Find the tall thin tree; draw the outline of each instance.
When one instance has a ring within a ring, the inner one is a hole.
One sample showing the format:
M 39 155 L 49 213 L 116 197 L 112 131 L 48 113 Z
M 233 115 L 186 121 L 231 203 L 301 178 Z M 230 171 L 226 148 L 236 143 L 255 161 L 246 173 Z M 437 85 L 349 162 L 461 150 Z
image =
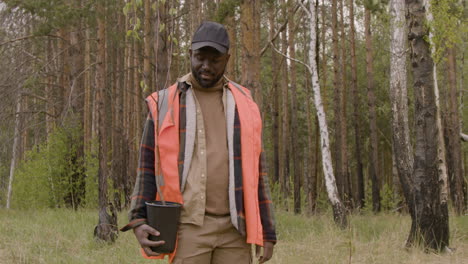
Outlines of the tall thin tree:
M 311 39 L 309 53 L 309 64 L 308 69 L 311 75 L 311 79 L 313 87 L 314 99 L 314 105 L 316 109 L 319 123 L 322 155 L 322 164 L 324 172 L 327 191 L 329 199 L 332 205 L 335 222 L 343 228 L 347 226 L 347 221 L 346 210 L 339 197 L 338 190 L 336 184 L 331 157 L 328 128 L 320 91 L 320 85 L 318 79 L 318 75 L 316 59 L 316 48 L 312 48 L 316 46 L 316 11 L 314 3 L 309 3 L 309 11 L 307 11 L 310 22 L 310 37 Z

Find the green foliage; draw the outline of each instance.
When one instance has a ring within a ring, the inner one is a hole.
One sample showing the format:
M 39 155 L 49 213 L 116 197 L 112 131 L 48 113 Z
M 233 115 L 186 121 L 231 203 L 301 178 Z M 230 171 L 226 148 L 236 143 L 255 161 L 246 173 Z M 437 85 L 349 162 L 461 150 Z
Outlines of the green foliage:
M 89 198 L 86 202 L 90 204 L 95 204 L 92 197 L 97 195 L 97 186 L 91 184 L 93 177 L 89 173 L 96 173 L 96 158 L 89 157 L 87 160 L 88 174 L 89 177 L 85 180 L 85 169 L 83 157 L 79 155 L 82 147 L 80 139 L 81 130 L 74 128 L 61 128 L 54 131 L 50 136 L 48 142 L 39 145 L 27 152 L 25 160 L 21 162 L 15 172 L 15 176 L 13 185 L 12 204 L 14 208 L 19 208 L 76 207 L 83 203 L 83 199 L 85 195 L 85 190 L 89 192 Z M 85 186 L 86 182 L 90 182 L 89 186 Z
M 364 7 L 370 10 L 372 11 L 370 12 L 382 12 L 387 8 L 389 1 L 390 0 L 358 0 L 358 4 L 360 1 Z
M 240 4 L 240 0 L 225 0 L 220 3 L 216 13 L 214 17 L 214 21 L 223 24 L 226 17 L 230 17 L 235 15 L 235 12 L 237 8 Z
M 381 191 L 381 209 L 386 211 L 389 210 L 393 210 L 397 208 L 402 201 L 402 197 L 401 197 L 396 193 L 394 191 L 391 185 L 386 183 L 385 183 Z
M 468 35 L 468 25 L 465 18 L 463 20 L 463 8 L 458 0 L 441 0 L 439 1 L 431 1 L 431 7 L 430 11 L 432 12 L 434 20 L 428 24 L 433 34 L 432 43 L 431 43 L 435 48 L 435 53 L 432 55 L 435 62 L 439 62 L 444 56 L 445 50 L 463 42 L 463 36 Z
M 91 152 L 85 154 L 85 184 L 86 188 L 85 195 L 85 202 L 84 206 L 87 208 L 98 208 L 98 172 L 99 168 L 98 151 L 98 143 L 96 139 L 91 142 Z
M 368 181 L 365 181 L 365 195 L 364 206 L 362 209 L 363 212 L 368 213 L 372 213 L 373 211 L 372 204 L 372 184 L 370 180 L 366 180 Z
M 7 180 L 5 180 L 4 184 L 0 185 L 0 198 L 1 204 L 5 204 L 6 203 L 2 201 L 6 201 L 7 192 L 8 184 Z M 8 179 L 8 174 L 9 168 L 6 167 L 6 165 L 0 164 L 0 179 Z

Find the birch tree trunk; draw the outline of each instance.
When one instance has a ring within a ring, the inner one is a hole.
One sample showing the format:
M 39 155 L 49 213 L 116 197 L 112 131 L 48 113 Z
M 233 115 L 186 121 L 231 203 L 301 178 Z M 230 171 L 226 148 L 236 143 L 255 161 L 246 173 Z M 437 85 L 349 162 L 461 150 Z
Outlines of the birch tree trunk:
M 437 159 L 438 171 L 440 182 L 440 196 L 441 202 L 447 206 L 448 198 L 448 177 L 446 164 L 446 154 L 445 145 L 443 137 L 443 131 L 441 119 L 439 88 L 438 89 L 437 72 L 437 64 L 433 61 L 433 79 L 435 102 L 436 111 L 436 115 L 437 141 Z M 426 8 L 426 18 L 429 23 L 432 23 L 434 19 L 431 10 L 430 0 L 423 0 Z M 433 43 L 433 32 L 429 30 L 429 40 L 431 44 L 431 55 L 435 53 L 435 46 Z
M 392 129 L 394 157 L 398 175 L 401 185 L 411 216 L 414 217 L 414 185 L 412 176 L 413 170 L 413 150 L 411 145 L 408 115 L 408 101 L 406 71 L 406 41 L 407 37 L 405 27 L 406 22 L 405 15 L 405 4 L 404 0 L 392 0 L 390 6 L 391 20 L 391 24 L 390 28 L 393 29 L 391 36 L 391 42 L 390 81 L 390 99 L 392 107 Z
M 439 166 L 440 158 L 439 142 L 441 135 L 438 127 L 440 122 L 438 118 L 437 93 L 434 83 L 434 63 L 431 56 L 430 44 L 427 39 L 428 35 L 426 12 L 430 10 L 425 0 L 407 0 L 406 4 L 408 12 L 408 38 L 411 43 L 410 51 L 414 81 L 415 105 L 415 137 L 416 135 L 414 161 L 414 211 L 410 233 L 408 238 L 407 245 L 422 243 L 425 247 L 440 251 L 448 247 L 449 243 L 448 209 L 444 192 L 444 185 L 443 172 Z
M 316 49 L 314 48 L 316 45 L 316 12 L 314 3 L 309 3 L 310 34 L 311 40 L 309 52 L 309 69 L 311 72 L 311 78 L 313 89 L 314 99 L 314 103 L 317 113 L 319 123 L 321 143 L 322 159 L 322 163 L 324 172 L 327 191 L 329 199 L 332 205 L 335 222 L 344 229 L 347 225 L 347 221 L 346 210 L 339 197 L 338 190 L 336 184 L 331 157 L 327 122 L 322 102 L 320 91 L 320 85 L 318 79 L 318 75 L 316 59 Z
M 12 156 L 10 166 L 10 171 L 8 184 L 8 188 L 6 205 L 6 209 L 10 209 L 11 198 L 12 194 L 12 185 L 14 178 L 14 171 L 16 167 L 18 155 L 18 147 L 20 144 L 21 137 L 20 128 L 21 121 L 20 118 L 21 118 L 20 113 L 22 108 L 21 103 L 22 105 L 22 97 L 20 92 L 17 92 L 15 120 L 14 137 L 12 151 Z

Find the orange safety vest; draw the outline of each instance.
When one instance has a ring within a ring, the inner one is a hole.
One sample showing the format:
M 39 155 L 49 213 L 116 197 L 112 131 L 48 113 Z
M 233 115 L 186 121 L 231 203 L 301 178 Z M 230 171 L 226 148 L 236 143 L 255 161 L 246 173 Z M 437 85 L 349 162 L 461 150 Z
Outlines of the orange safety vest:
M 229 87 L 233 95 L 237 108 L 241 129 L 241 147 L 244 206 L 246 223 L 247 243 L 263 246 L 263 235 L 258 198 L 259 162 L 261 151 L 261 139 L 262 123 L 260 113 L 257 105 L 253 100 L 248 89 L 236 83 L 229 81 Z M 166 201 L 176 202 L 183 204 L 182 194 L 180 190 L 179 174 L 178 169 L 178 157 L 180 145 L 179 140 L 179 102 L 177 94 L 177 84 L 173 84 L 166 92 L 167 99 L 166 113 L 159 128 L 159 133 L 155 128 L 155 143 L 159 148 L 160 165 L 163 177 L 164 185 L 160 186 L 160 190 L 163 194 Z M 158 92 L 155 92 L 146 99 L 149 110 L 154 120 L 158 115 Z M 163 259 L 165 255 L 169 255 L 169 261 L 171 264 L 176 252 L 168 254 L 164 254 L 154 257 L 149 257 L 141 250 L 143 256 L 148 259 Z M 158 168 L 157 160 L 155 158 L 155 168 Z M 155 200 L 161 200 L 158 193 Z

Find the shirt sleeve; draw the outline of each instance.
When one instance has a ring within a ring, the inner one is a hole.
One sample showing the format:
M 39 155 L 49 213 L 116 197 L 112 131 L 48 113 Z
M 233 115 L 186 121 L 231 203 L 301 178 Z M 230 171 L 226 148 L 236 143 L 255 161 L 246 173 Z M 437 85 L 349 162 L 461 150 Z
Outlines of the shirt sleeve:
M 271 198 L 268 179 L 266 161 L 265 154 L 262 149 L 260 157 L 259 166 L 259 175 L 258 194 L 260 214 L 263 231 L 264 242 L 265 241 L 276 243 L 277 240 L 275 224 L 274 209 Z
M 146 223 L 146 206 L 145 202 L 154 200 L 156 196 L 155 174 L 154 153 L 155 144 L 154 141 L 154 123 L 151 114 L 149 113 L 144 125 L 144 129 L 140 146 L 137 176 L 132 196 L 130 209 L 128 217 L 130 222 L 120 230 L 124 232 Z

